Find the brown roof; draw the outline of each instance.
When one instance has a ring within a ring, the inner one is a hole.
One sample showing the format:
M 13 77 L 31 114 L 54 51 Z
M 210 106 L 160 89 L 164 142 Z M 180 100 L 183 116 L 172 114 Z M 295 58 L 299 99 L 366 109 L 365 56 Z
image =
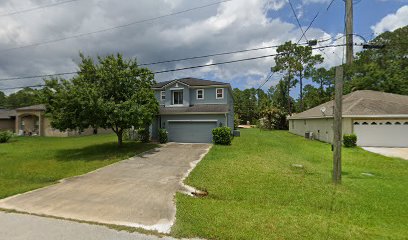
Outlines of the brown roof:
M 226 104 L 198 104 L 200 105 L 195 105 L 187 107 L 168 107 L 160 106 L 159 114 L 168 114 L 189 113 L 224 113 L 228 112 L 228 105 Z
M 17 108 L 16 111 L 26 111 L 30 110 L 39 111 L 45 111 L 46 109 L 45 105 L 43 104 L 37 104 L 39 105 L 34 105 L 25 107 Z
M 14 110 L 4 109 L 0 109 L 0 119 L 10 119 L 16 116 L 16 111 Z
M 343 117 L 348 116 L 367 116 L 390 115 L 408 115 L 408 96 L 388 93 L 369 90 L 359 90 L 343 96 Z M 333 106 L 334 101 L 333 100 L 297 114 L 295 114 L 288 119 L 297 119 L 318 118 L 333 117 Z M 326 108 L 323 115 L 321 108 Z
M 153 88 L 161 88 L 170 83 L 174 81 L 178 81 L 183 83 L 189 86 L 203 86 L 222 85 L 229 85 L 229 83 L 220 82 L 216 81 L 199 79 L 195 78 L 180 78 L 182 79 L 177 79 L 168 81 L 160 82 L 153 86 Z

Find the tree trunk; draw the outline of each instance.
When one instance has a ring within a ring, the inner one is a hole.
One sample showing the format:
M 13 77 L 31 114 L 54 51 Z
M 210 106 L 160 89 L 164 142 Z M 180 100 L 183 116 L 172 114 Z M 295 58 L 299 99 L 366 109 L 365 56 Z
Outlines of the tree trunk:
M 291 75 L 289 70 L 287 85 L 287 96 L 288 100 L 287 98 L 288 102 L 288 113 L 290 117 L 292 114 L 291 108 L 290 93 L 290 89 Z
M 118 142 L 118 146 L 121 146 L 123 142 L 123 132 L 124 131 L 120 130 L 115 134 L 117 134 Z
M 113 132 L 117 135 L 118 143 L 119 148 L 122 145 L 123 141 L 123 129 L 119 129 L 116 125 L 115 128 L 113 127 L 110 128 L 114 131 Z

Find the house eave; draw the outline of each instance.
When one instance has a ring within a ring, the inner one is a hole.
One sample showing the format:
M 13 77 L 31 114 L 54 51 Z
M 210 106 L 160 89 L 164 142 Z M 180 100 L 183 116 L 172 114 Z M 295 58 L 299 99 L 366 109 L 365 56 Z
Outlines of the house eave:
M 159 115 L 217 115 L 226 114 L 229 112 L 176 112 L 172 113 L 159 113 Z
M 408 114 L 384 114 L 382 115 L 343 115 L 342 118 L 408 118 Z M 292 116 L 294 117 L 289 117 L 288 120 L 298 120 L 317 119 L 326 119 L 333 118 L 333 116 L 332 115 L 328 115 L 326 116 L 322 116 L 304 117 L 300 117 Z

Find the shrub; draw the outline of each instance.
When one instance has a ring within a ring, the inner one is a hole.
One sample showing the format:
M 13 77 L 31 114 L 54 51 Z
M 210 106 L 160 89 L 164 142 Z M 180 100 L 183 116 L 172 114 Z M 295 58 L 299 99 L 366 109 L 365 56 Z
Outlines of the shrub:
M 217 128 L 212 129 L 213 141 L 215 144 L 226 145 L 230 145 L 232 140 L 232 138 L 231 129 L 228 127 L 219 127 Z
M 234 128 L 235 130 L 238 129 L 239 123 L 240 125 L 240 120 L 238 114 L 234 114 Z
M 261 120 L 258 126 L 262 129 L 266 129 L 271 130 L 271 129 L 282 130 L 287 130 L 288 128 L 288 122 L 286 116 L 287 114 L 282 110 L 273 106 L 267 106 L 260 111 Z
M 158 131 L 158 134 L 159 142 L 163 144 L 163 143 L 167 143 L 168 141 L 168 133 L 166 129 L 161 129 L 161 127 Z
M 142 128 L 138 130 L 138 136 L 140 141 L 144 143 L 146 143 L 150 142 L 150 134 L 148 126 L 147 128 Z
M 0 131 L 0 143 L 5 143 L 7 142 L 12 138 L 13 134 L 11 131 Z
M 343 137 L 343 142 L 345 147 L 355 147 L 357 142 L 357 136 L 354 134 L 345 134 Z

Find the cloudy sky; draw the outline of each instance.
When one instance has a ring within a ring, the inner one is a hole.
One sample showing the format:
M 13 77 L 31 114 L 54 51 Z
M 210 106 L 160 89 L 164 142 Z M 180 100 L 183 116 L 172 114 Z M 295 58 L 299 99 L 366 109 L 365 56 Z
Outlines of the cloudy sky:
M 145 63 L 274 45 L 290 40 L 296 41 L 300 38 L 301 33 L 287 0 L 230 0 L 210 6 L 150 21 L 140 21 L 183 11 L 218 2 L 214 0 L 123 0 L 119 1 L 111 0 L 0 0 L 0 79 L 18 76 L 28 76 L 75 71 L 79 60 L 78 52 L 94 57 L 120 52 L 126 57 L 136 57 L 139 63 Z M 368 40 L 385 31 L 389 31 L 408 24 L 408 0 L 358 0 L 354 8 L 355 22 L 355 32 L 363 36 Z M 195 77 L 230 82 L 232 86 L 241 88 L 256 87 L 264 80 L 274 62 L 272 57 L 256 60 L 156 75 L 156 80 L 161 81 L 184 77 Z M 331 0 L 291 0 L 301 24 L 305 30 L 318 11 L 318 17 L 306 35 L 307 39 L 334 39 L 344 32 L 344 0 L 334 0 L 329 9 L 327 8 Z M 158 71 L 233 60 L 271 54 L 275 53 L 274 49 L 264 50 L 207 58 L 161 64 L 150 66 L 153 71 Z M 342 48 L 325 49 L 325 61 L 323 66 L 330 67 L 341 62 L 343 52 Z M 0 81 L 0 89 L 21 86 L 41 84 L 42 78 L 32 78 L 7 81 Z M 85 34 L 127 24 L 127 26 L 92 34 Z M 279 75 L 266 84 L 265 88 L 275 84 Z M 331 40 L 320 44 L 334 44 Z

